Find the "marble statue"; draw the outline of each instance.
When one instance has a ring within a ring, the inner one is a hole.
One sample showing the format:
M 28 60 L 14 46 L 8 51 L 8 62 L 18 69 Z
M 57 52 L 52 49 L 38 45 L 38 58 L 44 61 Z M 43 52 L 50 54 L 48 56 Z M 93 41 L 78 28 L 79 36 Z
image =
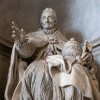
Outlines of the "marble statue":
M 92 100 L 95 95 L 92 94 L 92 91 L 89 90 L 89 94 L 91 91 L 91 95 L 90 93 L 89 96 L 85 90 L 85 93 L 81 87 L 74 87 L 74 83 L 69 85 L 66 82 L 67 78 L 62 86 L 53 76 L 49 69 L 52 68 L 52 64 L 49 64 L 52 62 L 48 62 L 48 57 L 57 58 L 56 56 L 60 57 L 61 55 L 61 61 L 63 61 L 64 63 L 63 56 L 65 56 L 66 52 L 63 54 L 64 49 L 63 49 L 68 41 L 61 33 L 60 31 L 55 29 L 55 26 L 57 22 L 57 19 L 56 14 L 54 10 L 50 8 L 46 8 L 42 13 L 40 21 L 42 25 L 43 29 L 39 29 L 35 32 L 33 32 L 26 34 L 25 35 L 25 31 L 22 29 L 20 30 L 18 26 L 13 22 L 12 23 L 13 33 L 12 37 L 13 37 L 15 41 L 14 44 L 12 51 L 10 68 L 9 69 L 8 79 L 6 88 L 5 93 L 5 99 L 8 100 L 72 100 L 71 98 L 75 98 L 73 100 L 85 100 L 87 96 L 91 98 L 88 100 Z M 82 71 L 80 70 L 80 69 L 84 68 L 83 70 L 85 74 L 83 75 L 84 74 L 78 73 L 82 75 L 82 78 L 80 75 L 81 80 L 85 77 L 85 78 L 89 83 L 88 82 L 82 83 L 81 84 L 85 85 L 85 84 L 91 87 L 91 83 L 93 79 L 89 80 L 90 79 L 88 75 L 86 77 L 85 76 L 87 72 L 83 66 L 88 66 L 90 67 L 86 67 L 87 69 L 91 68 L 91 63 L 93 60 L 92 53 L 91 55 L 92 46 L 87 44 L 86 42 L 85 49 L 82 50 L 84 51 L 81 56 L 76 56 L 78 64 L 79 62 L 79 71 Z M 93 84 L 95 91 L 97 91 L 97 90 Z M 69 72 L 72 72 L 70 71 L 74 69 L 72 68 L 71 68 Z M 75 93 L 71 93 L 75 91 L 73 90 L 77 91 Z M 61 68 L 60 66 L 61 64 L 57 67 Z M 78 80 L 76 80 L 76 83 L 78 83 Z M 60 83 L 61 81 L 63 82 L 65 80 L 61 80 Z M 55 60 L 54 58 L 54 64 L 55 62 L 56 58 Z M 100 96 L 98 95 L 97 99 Z M 85 89 L 89 89 L 87 88 L 83 88 Z M 67 59 L 66 56 L 65 59 Z M 31 59 L 31 61 L 28 60 Z M 95 77 L 94 80 L 96 80 Z

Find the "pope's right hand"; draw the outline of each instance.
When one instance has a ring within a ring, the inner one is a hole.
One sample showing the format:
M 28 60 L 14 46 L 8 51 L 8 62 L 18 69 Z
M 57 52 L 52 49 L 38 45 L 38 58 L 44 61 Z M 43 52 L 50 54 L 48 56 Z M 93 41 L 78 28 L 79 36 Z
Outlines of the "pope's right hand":
M 12 35 L 12 39 L 13 37 L 15 41 L 19 44 L 23 44 L 26 40 L 25 33 L 24 29 L 22 29 L 20 30 L 16 23 L 13 21 L 12 24 L 13 24 L 12 27 L 13 28 Z

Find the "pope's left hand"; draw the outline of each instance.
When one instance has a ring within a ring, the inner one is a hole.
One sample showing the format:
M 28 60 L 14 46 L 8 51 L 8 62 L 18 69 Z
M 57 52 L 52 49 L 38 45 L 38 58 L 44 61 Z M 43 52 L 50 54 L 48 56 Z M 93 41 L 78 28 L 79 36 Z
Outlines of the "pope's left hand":
M 83 65 L 87 65 L 91 64 L 91 63 L 93 60 L 93 55 L 91 53 L 87 52 L 83 52 L 81 58 L 82 63 L 83 61 Z
M 88 64 L 88 66 L 92 63 L 93 59 L 92 51 L 93 47 L 94 46 L 90 43 L 87 42 L 89 41 L 85 41 L 82 54 L 81 56 L 77 56 L 76 59 L 81 65 L 87 66 Z

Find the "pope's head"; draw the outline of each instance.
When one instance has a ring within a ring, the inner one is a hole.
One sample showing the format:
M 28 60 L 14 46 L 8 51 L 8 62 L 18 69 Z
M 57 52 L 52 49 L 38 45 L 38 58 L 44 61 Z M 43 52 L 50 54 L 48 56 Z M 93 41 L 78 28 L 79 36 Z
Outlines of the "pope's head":
M 56 14 L 54 10 L 50 8 L 45 8 L 47 9 L 43 10 L 40 21 L 44 29 L 49 29 L 47 30 L 54 28 L 55 24 L 57 23 L 57 19 Z

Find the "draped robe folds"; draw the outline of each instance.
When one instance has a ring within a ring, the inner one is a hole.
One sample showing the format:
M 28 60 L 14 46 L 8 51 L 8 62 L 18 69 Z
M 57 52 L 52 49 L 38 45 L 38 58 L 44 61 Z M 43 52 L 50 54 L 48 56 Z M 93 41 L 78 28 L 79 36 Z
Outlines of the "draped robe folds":
M 13 97 L 16 96 L 18 97 L 19 92 L 20 94 L 21 82 L 23 81 L 19 80 L 18 72 L 19 74 L 18 68 L 20 67 L 24 67 L 28 66 L 27 63 L 22 61 L 22 59 L 20 62 L 19 60 L 21 60 L 18 58 L 28 58 L 32 56 L 33 56 L 34 53 L 36 49 L 39 49 L 40 50 L 38 54 L 37 53 L 37 57 L 36 60 L 33 61 L 36 62 L 34 61 L 39 60 L 43 54 L 45 47 L 46 49 L 49 44 L 48 37 L 45 33 L 44 33 L 42 29 L 37 30 L 39 31 L 29 33 L 26 35 L 28 39 L 29 40 L 21 45 L 15 42 L 13 47 L 11 56 L 11 60 L 8 76 L 7 87 L 6 85 L 5 96 L 6 100 L 11 100 L 12 97 L 13 95 Z M 55 44 L 52 45 L 56 48 L 57 48 L 57 51 L 62 50 L 62 48 L 65 42 L 67 42 L 67 39 L 61 34 L 59 30 L 57 31 L 55 31 L 52 36 L 52 37 L 57 38 L 55 39 L 59 42 Z M 13 99 L 12 100 L 15 100 L 15 98 Z M 26 71 L 28 69 L 27 67 Z M 17 98 L 16 100 L 19 100 Z M 17 62 L 19 61 L 19 63 Z M 21 63 L 23 64 L 20 64 Z
M 21 81 L 20 82 L 17 88 L 16 87 L 15 95 L 14 95 L 12 100 L 99 100 L 100 96 L 100 94 L 98 90 L 98 83 L 93 73 L 87 69 L 83 66 L 76 62 L 75 63 L 75 59 L 73 60 L 68 59 L 66 60 L 68 64 L 66 65 L 62 56 L 60 55 L 54 55 L 52 56 L 47 56 L 46 60 L 41 60 L 35 61 L 29 65 L 29 66 L 26 70 Z M 20 92 L 20 99 L 18 98 L 19 96 L 18 92 L 19 94 Z M 68 69 L 69 67 L 69 71 Z
M 90 98 L 90 100 L 99 100 L 100 98 L 100 93 L 98 89 L 99 89 L 98 87 L 98 83 L 96 78 L 93 72 L 90 71 L 90 70 L 83 66 L 78 63 L 75 59 L 76 58 L 72 58 L 70 57 L 69 59 L 69 57 L 65 59 L 62 55 L 51 55 L 53 56 L 49 56 L 46 58 L 47 64 L 48 62 L 49 72 L 51 76 L 59 85 L 61 87 L 67 88 L 67 86 L 73 86 L 82 93 L 83 96 Z M 82 98 L 80 99 L 76 99 L 73 97 L 74 98 L 70 100 L 82 100 Z M 69 100 L 68 98 L 67 100 Z

